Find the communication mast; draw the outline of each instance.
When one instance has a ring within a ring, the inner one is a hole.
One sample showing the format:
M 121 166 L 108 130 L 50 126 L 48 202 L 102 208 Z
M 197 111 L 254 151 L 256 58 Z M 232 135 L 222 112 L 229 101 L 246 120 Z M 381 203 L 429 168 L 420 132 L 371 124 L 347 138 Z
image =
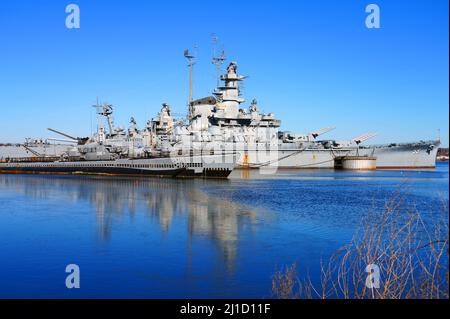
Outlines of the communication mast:
M 97 96 L 97 100 L 95 105 L 91 105 L 96 109 L 97 116 L 97 120 L 98 130 L 100 129 L 100 126 L 104 126 L 100 124 L 100 116 L 106 117 L 108 124 L 110 134 L 113 136 L 116 134 L 116 129 L 115 131 L 113 120 L 111 115 L 113 114 L 113 105 L 108 103 L 106 103 L 100 104 Z
M 212 65 L 213 63 L 216 67 L 217 71 L 217 85 L 215 86 L 219 87 L 220 82 L 220 78 L 221 66 L 224 62 L 226 59 L 225 54 L 223 48 L 220 56 L 216 56 L 216 50 L 215 48 L 218 42 L 218 37 L 214 34 L 212 34 L 212 45 L 213 49 Z
M 96 104 L 92 105 L 93 108 L 95 108 L 96 117 L 97 125 L 97 131 L 99 130 L 100 124 L 100 120 L 101 104 L 100 106 L 98 95 L 96 99 Z M 92 126 L 91 129 L 92 131 Z
M 190 70 L 189 83 L 189 102 L 188 100 L 189 106 L 189 121 L 192 117 L 192 112 L 193 112 L 192 108 L 193 92 L 193 66 L 195 63 L 195 56 L 190 53 L 188 49 L 187 48 L 184 52 L 184 56 L 188 59 L 188 65 Z

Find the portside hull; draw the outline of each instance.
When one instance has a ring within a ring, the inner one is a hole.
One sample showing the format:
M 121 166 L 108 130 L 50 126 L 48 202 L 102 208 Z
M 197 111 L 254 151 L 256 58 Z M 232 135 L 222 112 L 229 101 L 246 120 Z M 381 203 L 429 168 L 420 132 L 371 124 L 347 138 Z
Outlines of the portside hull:
M 209 169 L 205 169 L 205 170 L 201 172 L 197 172 L 193 170 L 188 169 L 181 172 L 175 177 L 179 178 L 190 178 L 194 177 L 209 178 L 226 178 L 230 175 L 232 171 L 231 169 L 223 168 L 222 169 L 216 168 L 213 168 Z
M 116 175 L 139 176 L 173 177 L 175 177 L 187 169 L 183 168 L 169 170 L 147 170 L 111 167 L 111 168 L 106 167 L 102 168 L 90 167 L 47 167 L 43 168 L 29 167 L 13 167 L 9 168 L 0 168 L 0 173 L 8 174 L 62 174 L 85 175 Z
M 270 152 L 254 150 L 236 150 L 240 155 L 240 159 L 237 163 L 237 167 L 242 168 L 258 168 L 266 166 L 270 166 L 278 168 L 304 168 L 308 169 L 313 168 L 323 168 L 330 169 L 334 168 L 334 159 L 339 156 L 353 156 L 358 155 L 376 157 L 376 169 L 413 169 L 436 168 L 436 158 L 439 142 L 434 140 L 434 142 L 376 146 L 369 146 L 361 148 L 333 149 L 298 149 L 293 145 L 290 150 L 288 145 L 283 148 L 279 148 Z
M 192 170 L 184 168 L 172 170 L 151 170 L 153 171 L 130 169 L 114 168 L 98 170 L 99 169 L 77 168 L 47 168 L 43 169 L 29 168 L 0 168 L 0 174 L 29 174 L 52 175 L 57 175 L 61 174 L 68 175 L 109 175 L 114 176 L 118 175 L 131 176 L 144 176 L 165 177 L 188 178 L 192 178 L 196 177 L 203 178 L 226 178 L 231 174 L 232 170 L 230 169 L 207 169 L 203 172 L 196 172 Z
M 284 150 L 278 150 L 272 153 L 263 151 L 241 151 L 241 160 L 236 164 L 241 168 L 258 168 L 267 166 L 281 168 L 299 169 L 303 168 L 307 169 L 314 168 L 324 168 L 329 169 L 334 168 L 334 156 L 344 156 L 350 154 L 349 150 L 338 151 L 322 150 L 282 149 Z
M 278 168 L 324 168 L 329 169 L 334 168 L 334 158 L 338 156 L 359 155 L 376 157 L 376 165 L 377 169 L 413 169 L 434 168 L 436 165 L 436 157 L 439 141 L 431 141 L 429 142 L 407 143 L 395 145 L 371 146 L 365 146 L 358 149 L 356 147 L 344 149 L 318 149 L 300 148 L 294 144 L 283 144 L 274 150 L 268 152 L 264 149 L 262 150 L 254 145 L 248 145 L 244 148 L 229 145 L 228 149 L 236 151 L 239 156 L 237 163 L 237 168 L 257 168 L 265 166 L 274 166 Z M 34 155 L 21 146 L 0 146 L 0 159 L 16 157 L 33 157 Z M 47 156 L 59 156 L 67 150 L 67 145 L 58 144 L 54 145 L 33 147 L 32 149 Z
M 425 144 L 412 144 L 378 147 L 363 149 L 359 149 L 359 154 L 362 155 L 372 156 L 376 157 L 376 164 L 378 169 L 413 169 L 436 168 L 436 157 L 438 149 L 437 145 L 423 143 Z
M 13 174 L 63 174 L 86 175 L 116 175 L 139 176 L 174 177 L 179 177 L 186 178 L 191 177 L 214 178 L 227 178 L 234 168 L 234 162 L 214 162 L 213 157 L 209 157 L 193 156 L 195 157 L 175 158 L 143 159 L 131 160 L 101 161 L 61 162 L 36 162 L 32 161 L 26 162 L 0 162 L 0 173 Z M 230 161 L 235 155 L 225 157 Z M 216 161 L 222 159 L 217 156 Z

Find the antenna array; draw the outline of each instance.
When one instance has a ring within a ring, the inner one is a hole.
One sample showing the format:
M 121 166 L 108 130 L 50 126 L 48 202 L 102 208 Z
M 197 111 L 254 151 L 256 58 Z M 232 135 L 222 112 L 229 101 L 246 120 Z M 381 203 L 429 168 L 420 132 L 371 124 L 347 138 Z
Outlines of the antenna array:
M 223 48 L 220 56 L 216 56 L 216 48 L 215 48 L 218 42 L 218 36 L 217 38 L 216 34 L 212 34 L 212 48 L 213 52 L 212 63 L 213 64 L 216 66 L 217 72 L 217 78 L 216 76 L 217 82 L 217 87 L 219 86 L 220 82 L 221 65 L 223 64 L 226 59 L 224 50 Z

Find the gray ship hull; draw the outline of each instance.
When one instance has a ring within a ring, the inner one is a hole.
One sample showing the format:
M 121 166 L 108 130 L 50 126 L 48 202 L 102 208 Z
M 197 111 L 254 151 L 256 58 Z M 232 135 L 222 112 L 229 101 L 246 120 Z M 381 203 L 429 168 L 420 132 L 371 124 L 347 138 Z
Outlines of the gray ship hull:
M 189 177 L 212 178 L 227 178 L 234 168 L 235 164 L 235 154 L 219 156 L 205 156 L 175 157 L 140 159 L 122 159 L 106 161 L 50 161 L 46 158 L 39 159 L 23 158 L 13 162 L 0 162 L 0 174 L 64 174 L 87 175 L 115 175 L 138 176 L 172 177 L 181 178 Z
M 368 147 L 359 149 L 359 155 L 376 156 L 376 166 L 380 169 L 408 169 L 431 168 L 436 168 L 436 160 L 438 148 L 440 141 L 430 141 L 428 142 L 408 143 L 377 146 Z
M 293 169 L 310 168 L 334 168 L 334 160 L 336 156 L 359 155 L 376 157 L 376 167 L 379 169 L 411 169 L 434 168 L 436 165 L 436 157 L 439 144 L 439 141 L 429 141 L 425 142 L 379 145 L 355 147 L 351 148 L 332 149 L 322 148 L 300 148 L 294 144 L 284 143 L 280 144 L 272 150 L 268 151 L 261 145 L 247 145 L 244 147 L 233 145 L 227 148 L 234 150 L 240 155 L 237 164 L 237 168 L 258 168 L 267 166 L 278 168 L 289 168 Z M 7 158 L 30 157 L 34 157 L 33 153 L 22 146 L 17 146 L 0 146 L 0 160 Z M 38 153 L 47 156 L 60 157 L 69 147 L 68 145 L 60 144 L 37 146 L 29 148 Z
M 288 148 L 284 149 L 279 149 L 271 152 L 250 150 L 237 152 L 241 154 L 240 159 L 237 164 L 237 167 L 244 168 L 258 168 L 262 167 L 285 168 L 297 169 L 306 168 L 334 168 L 334 160 L 335 156 L 341 156 L 349 154 L 352 150 L 339 150 L 335 151 L 323 149 L 309 149 Z
M 256 148 L 241 149 L 236 150 L 241 156 L 236 166 L 240 168 L 255 168 L 266 167 L 298 169 L 303 168 L 326 168 L 330 169 L 334 168 L 334 159 L 339 156 L 355 156 L 355 155 L 376 157 L 376 169 L 413 169 L 436 168 L 436 157 L 439 144 L 439 141 L 424 142 L 382 145 L 367 146 L 358 148 L 334 149 L 303 149 L 293 146 L 280 146 L 277 150 L 269 152 L 256 150 Z

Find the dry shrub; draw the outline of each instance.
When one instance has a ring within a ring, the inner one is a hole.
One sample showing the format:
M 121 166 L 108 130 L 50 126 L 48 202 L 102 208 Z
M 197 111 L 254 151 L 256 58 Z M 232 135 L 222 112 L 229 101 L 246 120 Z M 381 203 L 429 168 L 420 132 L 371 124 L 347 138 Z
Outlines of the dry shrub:
M 415 208 L 405 208 L 405 204 L 400 196 L 396 196 L 387 203 L 382 215 L 371 213 L 364 219 L 362 224 L 350 243 L 340 249 L 330 258 L 326 264 L 321 263 L 321 271 L 320 288 L 315 287 L 310 280 L 298 280 L 295 265 L 278 272 L 272 277 L 272 291 L 275 296 L 281 298 L 311 298 L 394 299 L 406 298 L 413 299 L 432 299 L 449 298 L 449 247 L 448 208 L 445 200 L 443 203 L 442 216 L 437 217 L 430 223 L 426 224 Z M 380 288 L 369 288 L 366 284 L 367 275 L 366 266 L 373 264 L 379 268 L 380 278 Z
M 286 266 L 282 269 L 276 272 L 272 277 L 272 291 L 275 297 L 281 299 L 296 299 L 305 296 L 311 297 L 312 295 L 310 288 L 313 286 L 309 282 L 306 284 L 299 280 L 297 273 L 297 269 L 295 263 L 290 266 Z

